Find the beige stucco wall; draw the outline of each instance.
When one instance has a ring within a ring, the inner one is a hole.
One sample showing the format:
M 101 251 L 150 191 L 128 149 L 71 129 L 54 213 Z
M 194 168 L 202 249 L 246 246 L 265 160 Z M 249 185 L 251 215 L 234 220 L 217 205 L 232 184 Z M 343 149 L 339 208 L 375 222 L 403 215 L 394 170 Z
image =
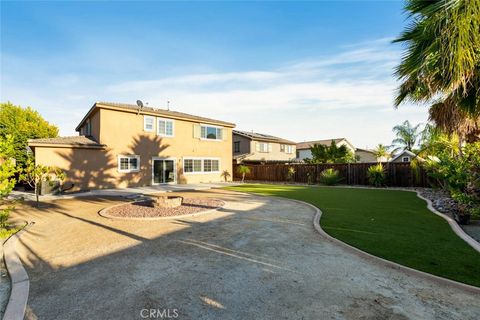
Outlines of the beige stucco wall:
M 359 156 L 359 162 L 366 163 L 377 162 L 377 159 L 375 155 L 370 152 L 359 150 L 358 149 L 355 153 L 356 156 Z
M 119 178 L 114 169 L 116 166 L 113 155 L 104 150 L 94 149 L 88 149 L 64 147 L 35 147 L 35 162 L 39 164 L 58 167 L 66 173 L 66 178 L 65 182 L 70 182 L 75 185 L 74 189 L 79 190 L 103 188 L 111 188 L 116 186 L 119 182 Z M 136 183 L 140 178 L 132 176 L 125 176 L 127 182 Z M 126 182 L 119 185 L 125 186 Z
M 223 127 L 223 141 L 210 141 L 194 138 L 194 122 L 174 119 L 174 137 L 161 137 L 156 134 L 156 125 L 154 132 L 144 132 L 143 115 L 134 113 L 102 109 L 94 114 L 96 118 L 92 120 L 92 134 L 98 130 L 99 134 L 98 142 L 107 146 L 105 150 L 69 148 L 35 147 L 36 162 L 46 165 L 54 165 L 66 171 L 67 180 L 76 184 L 76 188 L 88 189 L 114 187 L 143 186 L 152 184 L 152 157 L 171 158 L 175 160 L 177 176 L 177 183 L 217 182 L 224 180 L 219 174 L 226 169 L 232 175 L 232 128 Z M 183 160 L 184 158 L 195 157 L 218 158 L 220 162 L 220 173 L 183 173 Z M 124 173 L 118 171 L 118 162 L 117 157 L 121 155 L 140 155 L 140 172 Z
M 250 141 L 250 149 L 252 154 L 243 160 L 253 160 L 276 161 L 287 161 L 292 160 L 296 158 L 296 154 L 295 145 L 292 145 L 292 153 L 288 153 L 280 151 L 280 143 L 267 142 L 273 146 L 270 152 L 256 152 L 256 143 L 259 141 Z

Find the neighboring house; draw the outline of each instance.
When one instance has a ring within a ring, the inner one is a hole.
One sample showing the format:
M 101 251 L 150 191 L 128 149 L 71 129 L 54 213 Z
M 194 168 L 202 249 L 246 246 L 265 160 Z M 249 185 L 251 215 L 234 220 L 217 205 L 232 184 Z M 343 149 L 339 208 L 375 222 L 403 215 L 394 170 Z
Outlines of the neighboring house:
M 404 149 L 395 155 L 390 161 L 391 162 L 410 162 L 415 158 L 419 158 L 417 159 L 423 160 L 423 159 L 419 157 L 414 153 L 408 150 Z
M 96 102 L 76 128 L 80 136 L 29 140 L 29 146 L 35 154 L 36 163 L 44 165 L 55 166 L 66 172 L 66 182 L 74 183 L 74 190 L 153 185 L 167 183 L 193 183 L 222 181 L 221 172 L 226 170 L 232 174 L 232 159 L 231 152 L 233 123 L 206 118 L 168 110 L 124 104 Z
M 265 134 L 243 131 L 233 130 L 233 157 L 238 163 L 243 162 L 287 162 L 295 160 L 295 147 L 296 143 L 288 140 Z
M 357 158 L 357 161 L 361 163 L 369 163 L 378 162 L 377 158 L 374 151 L 372 150 L 366 149 L 362 149 L 358 148 L 355 150 L 355 154 Z
M 296 148 L 297 150 L 296 154 L 296 158 L 300 160 L 308 159 L 312 159 L 312 154 L 310 150 L 311 147 L 316 144 L 330 146 L 332 141 L 333 140 L 338 147 L 345 145 L 354 155 L 356 149 L 347 139 L 343 138 L 335 138 L 337 139 L 330 139 L 310 141 L 301 142 L 296 144 Z
M 374 150 L 357 148 L 355 151 L 355 154 L 357 158 L 357 162 L 362 163 L 385 162 L 389 162 L 389 158 L 385 157 L 381 157 L 377 158 Z

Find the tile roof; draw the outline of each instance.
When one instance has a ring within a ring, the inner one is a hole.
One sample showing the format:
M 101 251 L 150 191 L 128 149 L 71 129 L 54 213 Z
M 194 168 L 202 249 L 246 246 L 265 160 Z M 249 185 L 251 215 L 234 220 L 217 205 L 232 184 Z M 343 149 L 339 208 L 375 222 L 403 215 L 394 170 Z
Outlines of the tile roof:
M 292 145 L 296 144 L 295 142 L 281 138 L 270 135 L 252 132 L 233 130 L 233 134 L 237 134 L 248 138 L 252 140 L 267 141 L 283 143 L 288 144 L 292 144 Z
M 301 142 L 296 144 L 296 149 L 299 150 L 306 149 L 310 149 L 313 145 L 317 144 L 322 145 L 330 145 L 332 140 L 335 141 L 336 144 L 343 140 L 347 140 L 344 138 L 333 138 L 335 139 L 330 139 L 318 140 Z
M 74 146 L 97 147 L 101 147 L 105 146 L 101 144 L 91 138 L 84 136 L 70 136 L 66 137 L 46 138 L 32 139 L 28 140 L 28 144 L 33 146 L 38 145 L 47 144 L 70 145 Z
M 355 151 L 366 152 L 374 154 L 375 152 L 375 150 L 369 149 L 356 148 Z
M 197 116 L 181 112 L 164 109 L 149 107 L 145 106 L 139 110 L 141 114 L 147 113 L 150 114 L 154 114 L 167 117 L 177 118 L 191 120 L 213 124 L 223 125 L 224 126 L 235 127 L 234 123 L 227 122 L 199 116 Z M 98 107 L 109 107 L 121 109 L 138 112 L 139 108 L 137 105 L 120 103 L 106 102 L 96 102 L 85 116 L 75 130 L 79 131 L 84 122 L 94 110 Z

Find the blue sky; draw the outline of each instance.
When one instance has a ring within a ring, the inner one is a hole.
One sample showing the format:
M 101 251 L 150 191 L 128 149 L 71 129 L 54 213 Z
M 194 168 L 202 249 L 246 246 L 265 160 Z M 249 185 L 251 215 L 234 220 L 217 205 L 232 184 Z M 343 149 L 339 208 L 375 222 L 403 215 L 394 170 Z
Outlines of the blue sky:
M 395 111 L 392 104 L 396 84 L 391 71 L 400 58 L 402 48 L 389 42 L 401 31 L 406 22 L 401 1 L 245 2 L 9 2 L 1 1 L 1 100 L 36 108 L 48 120 L 60 127 L 62 135 L 75 135 L 74 127 L 95 101 L 107 101 L 133 103 L 139 98 L 153 107 L 164 107 L 169 99 L 172 109 L 235 122 L 238 129 L 267 133 L 298 141 L 342 137 L 346 137 L 358 147 L 372 147 L 379 143 L 389 143 L 392 139 L 391 127 L 407 119 L 414 122 L 426 122 L 426 109 L 416 106 L 405 106 Z

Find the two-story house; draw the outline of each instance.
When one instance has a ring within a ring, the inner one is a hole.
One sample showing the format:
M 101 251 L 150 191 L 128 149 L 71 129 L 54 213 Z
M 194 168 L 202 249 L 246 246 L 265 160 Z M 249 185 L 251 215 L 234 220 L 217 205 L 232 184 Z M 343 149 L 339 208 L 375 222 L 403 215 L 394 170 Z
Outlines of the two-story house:
M 243 131 L 233 130 L 233 157 L 238 163 L 243 162 L 288 162 L 295 159 L 295 147 L 296 143 L 285 139 L 265 134 Z
M 66 174 L 66 181 L 73 183 L 75 189 L 92 189 L 151 185 L 167 183 L 187 183 L 216 182 L 222 180 L 221 173 L 225 170 L 232 174 L 232 159 L 231 152 L 233 123 L 216 120 L 168 110 L 124 104 L 97 102 L 91 108 L 76 128 L 80 136 L 29 140 L 29 146 L 34 153 L 36 163 L 61 168 Z
M 330 146 L 333 140 L 337 147 L 344 145 L 349 151 L 355 154 L 356 148 L 345 138 L 336 138 L 334 139 L 330 139 L 310 141 L 301 142 L 296 144 L 296 157 L 298 160 L 311 159 L 312 157 L 311 149 L 315 144 L 319 145 L 323 145 Z

